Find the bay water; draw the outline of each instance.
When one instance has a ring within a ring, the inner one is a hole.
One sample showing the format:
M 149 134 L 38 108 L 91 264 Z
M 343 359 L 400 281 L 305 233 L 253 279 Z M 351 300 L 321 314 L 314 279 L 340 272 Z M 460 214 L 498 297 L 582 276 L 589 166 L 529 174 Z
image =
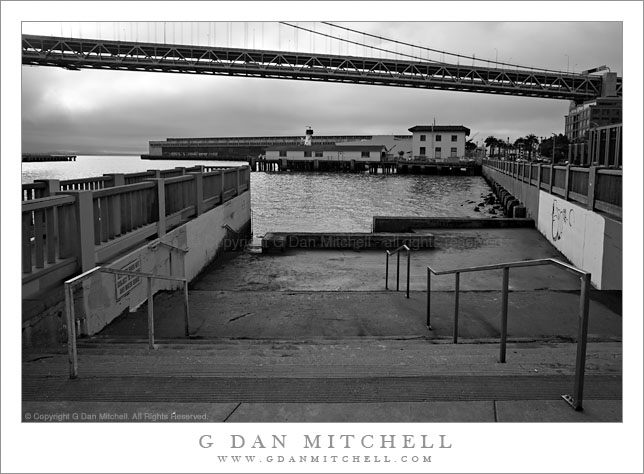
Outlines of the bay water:
M 329 232 L 370 232 L 373 216 L 446 217 L 482 217 L 482 213 L 474 210 L 476 206 L 491 190 L 481 176 L 461 176 L 331 173 L 303 172 L 252 172 L 251 177 L 251 201 L 253 232 L 256 237 L 272 231 Z M 22 163 L 22 183 L 29 183 L 37 179 L 72 179 L 99 176 L 108 173 L 131 173 L 155 169 L 170 169 L 178 166 L 187 167 L 196 165 L 239 166 L 245 162 L 182 160 L 143 160 L 138 156 L 78 156 L 76 162 L 54 162 Z

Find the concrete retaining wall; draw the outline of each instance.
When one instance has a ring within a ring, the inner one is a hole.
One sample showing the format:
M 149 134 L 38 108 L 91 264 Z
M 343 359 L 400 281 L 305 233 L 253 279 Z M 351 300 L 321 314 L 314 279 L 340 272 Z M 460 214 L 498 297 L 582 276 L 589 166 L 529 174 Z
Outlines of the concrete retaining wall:
M 592 282 L 597 288 L 607 290 L 622 289 L 622 224 L 570 202 L 552 195 L 541 190 L 539 205 L 539 229 L 542 234 L 575 265 L 592 273 Z
M 483 166 L 483 175 L 497 192 L 505 199 L 516 198 L 524 205 L 528 216 L 536 220 L 539 232 L 546 237 L 551 244 L 560 251 L 576 266 L 591 273 L 591 282 L 600 290 L 622 290 L 622 223 L 608 217 L 600 213 L 591 211 L 564 199 L 488 167 Z
M 189 251 L 185 255 L 164 245 L 155 245 L 156 241 L 151 244 L 140 248 L 106 266 L 113 268 L 126 268 L 133 265 L 140 268 L 139 272 L 183 277 L 185 274 L 190 282 L 210 263 L 221 253 L 229 241 L 235 242 L 250 234 L 250 193 L 243 194 L 207 212 L 165 235 L 161 240 L 165 243 Z M 89 335 L 97 333 L 123 312 L 137 307 L 147 299 L 147 284 L 144 278 L 131 289 L 129 293 L 119 299 L 115 275 L 101 274 L 87 280 L 83 287 L 82 298 L 83 316 L 80 334 Z M 153 291 L 180 289 L 183 283 L 156 279 L 153 283 Z M 177 314 L 177 318 L 183 318 L 183 314 Z M 122 281 L 128 278 L 121 277 Z
M 102 266 L 117 269 L 130 269 L 138 272 L 181 277 L 186 276 L 190 282 L 225 249 L 241 249 L 243 240 L 249 238 L 251 229 L 250 193 L 246 192 L 184 224 L 153 241 Z M 75 315 L 79 323 L 79 335 L 94 335 L 117 317 L 140 306 L 147 299 L 147 282 L 145 278 L 135 278 L 97 272 L 74 290 Z M 38 319 L 39 328 L 29 326 L 29 334 L 25 333 L 23 323 L 23 344 L 29 345 L 46 342 L 62 342 L 61 337 L 67 334 L 59 328 L 63 318 L 59 310 L 50 317 Z M 153 280 L 153 292 L 182 288 L 182 283 L 163 280 Z M 187 254 L 169 248 L 165 245 L 159 245 L 160 241 L 181 249 L 189 249 Z M 43 333 L 35 340 L 33 333 L 49 332 L 47 338 Z M 52 321 L 48 321 L 55 316 L 56 329 L 52 330 Z M 181 321 L 184 314 L 176 314 Z

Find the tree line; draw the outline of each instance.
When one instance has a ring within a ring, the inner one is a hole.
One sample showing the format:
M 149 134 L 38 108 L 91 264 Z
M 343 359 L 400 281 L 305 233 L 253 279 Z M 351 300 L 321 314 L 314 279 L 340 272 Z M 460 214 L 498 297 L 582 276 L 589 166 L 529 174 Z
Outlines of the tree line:
M 565 135 L 561 134 L 544 139 L 541 139 L 533 134 L 518 138 L 511 144 L 507 141 L 489 135 L 484 141 L 485 145 L 490 149 L 489 157 L 497 156 L 498 157 L 506 155 L 512 150 L 523 150 L 527 160 L 532 161 L 536 158 L 535 153 L 550 160 L 553 158 L 553 147 L 554 149 L 554 162 L 564 161 L 567 156 L 569 141 Z

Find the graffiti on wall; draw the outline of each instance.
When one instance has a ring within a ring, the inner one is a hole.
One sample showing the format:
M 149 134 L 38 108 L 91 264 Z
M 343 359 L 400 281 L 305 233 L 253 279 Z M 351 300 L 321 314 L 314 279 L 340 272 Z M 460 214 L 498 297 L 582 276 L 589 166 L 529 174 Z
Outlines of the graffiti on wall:
M 572 228 L 574 224 L 574 210 L 571 208 L 559 207 L 557 199 L 554 199 L 552 206 L 552 218 L 551 233 L 553 241 L 555 242 L 560 240 L 566 228 Z

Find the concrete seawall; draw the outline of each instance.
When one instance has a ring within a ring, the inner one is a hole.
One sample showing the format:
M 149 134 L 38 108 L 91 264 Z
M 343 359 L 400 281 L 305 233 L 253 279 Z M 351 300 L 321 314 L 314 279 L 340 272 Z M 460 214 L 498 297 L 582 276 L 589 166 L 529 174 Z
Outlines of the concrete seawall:
M 372 229 L 374 233 L 381 232 L 412 232 L 416 229 L 465 229 L 488 228 L 511 228 L 534 227 L 534 220 L 525 218 L 470 218 L 448 217 L 403 217 L 373 216 Z
M 516 206 L 525 207 L 526 215 L 534 221 L 539 232 L 556 248 L 560 251 L 575 265 L 592 274 L 592 282 L 598 289 L 613 290 L 622 290 L 622 222 L 602 213 L 589 210 L 576 203 L 554 195 L 527 182 L 521 181 L 488 166 L 483 166 L 483 176 L 493 188 L 502 202 L 507 203 L 514 199 Z

